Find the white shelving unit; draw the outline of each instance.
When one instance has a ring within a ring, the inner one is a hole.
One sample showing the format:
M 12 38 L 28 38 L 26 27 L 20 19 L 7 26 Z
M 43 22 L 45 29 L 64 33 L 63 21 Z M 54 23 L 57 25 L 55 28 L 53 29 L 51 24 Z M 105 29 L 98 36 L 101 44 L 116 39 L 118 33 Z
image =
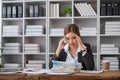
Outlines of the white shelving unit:
M 64 29 L 65 25 L 72 23 L 73 23 L 79 26 L 80 30 L 83 28 L 96 28 L 97 32 L 97 34 L 95 35 L 81 35 L 84 42 L 90 43 L 92 45 L 92 49 L 94 57 L 95 65 L 95 69 L 99 70 L 100 68 L 100 60 L 101 60 L 103 56 L 115 56 L 120 57 L 120 54 L 102 54 L 100 53 L 101 47 L 100 45 L 103 43 L 106 44 L 115 44 L 119 49 L 120 47 L 119 41 L 120 39 L 120 35 L 105 35 L 105 22 L 108 21 L 120 21 L 120 16 L 100 16 L 100 7 L 101 1 L 103 2 L 104 0 L 2 0 L 2 3 L 1 1 L 2 6 L 7 5 L 5 6 L 11 5 L 9 6 L 16 5 L 21 5 L 23 8 L 23 16 L 19 18 L 2 18 L 2 15 L 1 18 L 1 32 L 2 30 L 4 25 L 19 25 L 21 32 L 21 34 L 19 35 L 2 35 L 1 33 L 1 46 L 4 47 L 4 43 L 7 42 L 18 42 L 21 44 L 21 48 L 20 53 L 15 53 L 11 54 L 7 53 L 6 54 L 2 52 L 2 64 L 7 63 L 17 63 L 21 64 L 21 67 L 26 67 L 25 65 L 28 61 L 29 60 L 43 60 L 46 62 L 44 68 L 49 68 L 49 59 L 54 53 L 58 45 L 59 40 L 63 37 L 63 34 L 62 33 L 58 35 L 51 32 L 52 29 L 60 29 L 58 30 Z M 81 16 L 75 7 L 75 3 L 86 3 L 84 2 L 91 4 L 92 8 L 93 8 L 97 15 L 93 16 Z M 46 34 L 36 35 L 26 35 L 26 26 L 29 25 L 44 25 Z M 42 7 L 43 9 L 43 14 L 37 17 L 29 17 L 29 15 L 28 11 L 29 5 L 36 5 L 36 4 Z M 40 53 L 25 53 L 24 48 L 25 50 L 25 44 L 40 44 Z M 51 12 L 50 10 L 51 4 L 59 4 L 59 16 L 54 17 L 53 15 L 51 18 Z M 64 15 L 64 10 L 67 6 L 68 7 L 72 8 L 72 14 L 70 17 L 66 17 L 65 13 Z

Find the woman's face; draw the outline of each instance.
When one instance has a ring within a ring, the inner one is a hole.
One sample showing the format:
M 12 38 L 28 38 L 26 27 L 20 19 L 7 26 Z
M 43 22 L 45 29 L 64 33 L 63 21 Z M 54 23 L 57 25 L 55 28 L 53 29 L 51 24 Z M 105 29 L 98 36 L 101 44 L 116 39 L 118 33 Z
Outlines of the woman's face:
M 78 43 L 76 38 L 76 34 L 72 32 L 70 32 L 66 34 L 65 37 L 68 44 L 68 45 L 72 47 L 78 45 Z

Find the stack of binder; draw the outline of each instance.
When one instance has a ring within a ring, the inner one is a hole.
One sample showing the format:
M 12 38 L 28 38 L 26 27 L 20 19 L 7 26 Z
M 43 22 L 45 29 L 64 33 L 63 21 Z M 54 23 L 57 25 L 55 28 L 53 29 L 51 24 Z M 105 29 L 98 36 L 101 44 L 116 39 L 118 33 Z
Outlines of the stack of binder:
M 119 35 L 120 33 L 120 21 L 106 21 L 105 24 L 105 34 L 108 35 Z
M 11 36 L 20 35 L 21 33 L 20 29 L 18 25 L 4 25 L 3 28 L 3 35 L 7 36 L 10 35 Z
M 43 10 L 42 6 L 36 5 L 29 5 L 29 17 L 38 17 L 43 15 Z
M 25 53 L 40 53 L 40 44 L 25 44 Z
M 5 53 L 13 54 L 13 53 L 17 54 L 15 53 L 20 53 L 21 49 L 21 47 L 20 43 L 4 43 L 3 51 L 3 55 Z
M 27 25 L 26 28 L 26 35 L 43 35 L 44 34 L 44 30 L 45 30 L 43 25 Z
M 11 5 L 13 6 L 2 6 L 2 17 L 5 18 L 13 18 L 22 17 L 23 15 L 23 10 L 22 6 L 17 6 Z
M 116 15 L 120 15 L 120 8 L 119 3 L 113 3 L 115 2 L 111 3 L 101 3 L 100 10 L 101 17 L 102 16 L 109 16 Z
M 115 47 L 115 44 L 101 44 L 101 54 L 119 54 L 119 48 Z

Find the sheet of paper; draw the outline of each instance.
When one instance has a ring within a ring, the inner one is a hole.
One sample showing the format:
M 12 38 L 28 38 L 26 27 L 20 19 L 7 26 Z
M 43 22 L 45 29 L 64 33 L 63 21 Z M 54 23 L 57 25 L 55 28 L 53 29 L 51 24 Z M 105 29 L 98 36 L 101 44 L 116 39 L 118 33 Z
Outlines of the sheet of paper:
M 91 70 L 82 70 L 79 72 L 86 73 L 102 73 L 104 71 L 102 70 L 98 70 L 100 71 L 94 70 L 89 71 Z
M 48 69 L 43 69 L 39 70 L 31 69 L 25 69 L 21 72 L 31 74 L 40 74 L 49 73 L 51 71 Z

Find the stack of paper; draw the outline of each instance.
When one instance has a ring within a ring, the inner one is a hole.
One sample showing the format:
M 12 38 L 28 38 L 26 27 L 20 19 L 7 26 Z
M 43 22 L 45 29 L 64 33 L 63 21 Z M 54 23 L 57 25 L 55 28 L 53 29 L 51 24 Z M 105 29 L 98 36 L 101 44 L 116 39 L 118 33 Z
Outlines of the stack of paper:
M 91 35 L 96 35 L 97 31 L 96 32 L 96 28 L 81 28 L 80 33 L 82 36 Z
M 6 63 L 2 65 L 4 66 L 2 67 L 7 68 L 19 68 L 21 65 L 17 63 Z
M 119 61 L 117 57 L 103 57 L 103 60 L 107 60 L 110 61 L 110 70 L 119 70 Z
M 10 53 L 8 54 L 15 53 L 20 53 L 21 51 L 21 47 L 20 43 L 4 43 L 3 52 L 4 53 Z
M 51 31 L 51 35 L 52 35 L 55 36 L 53 35 L 58 36 L 63 36 L 64 29 L 60 28 L 52 28 Z
M 115 47 L 115 44 L 101 44 L 101 54 L 119 54 L 119 48 Z
M 7 25 L 5 26 L 4 24 L 3 29 L 3 35 L 7 36 L 11 35 L 9 36 L 20 35 L 21 33 L 20 29 L 18 25 Z
M 25 53 L 40 53 L 40 44 L 25 44 L 24 48 L 25 46 Z
M 26 28 L 26 35 L 43 35 L 44 33 L 44 26 L 42 25 L 27 25 Z
M 26 68 L 41 69 L 43 69 L 45 62 L 44 60 L 28 60 L 28 64 L 26 64 Z
M 105 34 L 108 35 L 119 35 L 120 33 L 120 21 L 106 21 L 105 24 Z

